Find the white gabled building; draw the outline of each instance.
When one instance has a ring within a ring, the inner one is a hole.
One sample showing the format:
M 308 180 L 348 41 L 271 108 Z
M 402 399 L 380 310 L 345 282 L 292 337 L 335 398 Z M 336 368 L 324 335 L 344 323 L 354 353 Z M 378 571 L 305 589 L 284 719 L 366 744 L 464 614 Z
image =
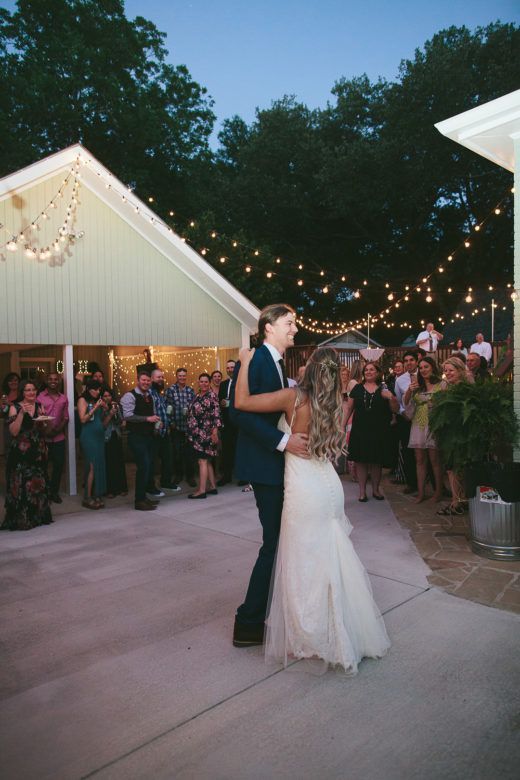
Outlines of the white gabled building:
M 188 362 L 193 370 L 214 367 L 247 343 L 257 324 L 259 310 L 196 252 L 81 145 L 71 146 L 0 180 L 0 379 L 10 370 L 26 373 L 39 368 L 45 371 L 58 365 L 64 372 L 65 386 L 72 409 L 75 371 L 89 359 L 99 362 L 112 382 L 132 383 L 136 364 L 145 362 L 142 350 L 151 348 L 162 363 L 171 355 L 171 367 Z M 69 428 L 69 490 L 75 492 L 75 461 L 74 432 L 72 424 Z

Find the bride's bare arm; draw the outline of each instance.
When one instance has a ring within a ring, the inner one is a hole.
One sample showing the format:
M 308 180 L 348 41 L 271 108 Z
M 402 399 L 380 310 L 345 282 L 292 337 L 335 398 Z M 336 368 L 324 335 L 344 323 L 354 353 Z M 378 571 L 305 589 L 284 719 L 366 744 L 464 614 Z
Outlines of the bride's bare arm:
M 254 350 L 242 349 L 239 354 L 240 366 L 235 391 L 235 407 L 240 410 L 254 412 L 268 412 L 283 411 L 291 413 L 294 406 L 295 398 L 295 390 L 291 388 L 285 388 L 269 393 L 250 395 L 249 389 L 248 376 L 249 365 L 254 354 Z

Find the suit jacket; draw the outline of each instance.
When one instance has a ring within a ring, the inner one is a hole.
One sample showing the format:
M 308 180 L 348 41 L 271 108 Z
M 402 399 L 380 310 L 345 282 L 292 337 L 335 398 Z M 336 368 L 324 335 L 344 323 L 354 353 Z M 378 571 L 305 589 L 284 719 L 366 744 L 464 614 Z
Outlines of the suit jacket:
M 236 380 L 241 365 L 238 361 L 235 371 L 230 400 L 230 418 L 232 423 L 237 426 L 238 430 L 235 464 L 235 471 L 237 479 L 269 485 L 283 485 L 284 469 L 284 454 L 276 449 L 284 434 L 276 428 L 281 412 L 263 413 L 246 412 L 235 409 L 234 403 Z M 249 387 L 251 395 L 276 391 L 281 389 L 280 375 L 268 348 L 263 345 L 255 352 L 249 368 Z
M 229 378 L 221 382 L 219 389 L 219 403 L 223 400 L 228 398 L 228 390 L 231 380 Z M 229 407 L 223 408 L 221 407 L 220 409 L 222 421 L 225 426 L 230 424 Z

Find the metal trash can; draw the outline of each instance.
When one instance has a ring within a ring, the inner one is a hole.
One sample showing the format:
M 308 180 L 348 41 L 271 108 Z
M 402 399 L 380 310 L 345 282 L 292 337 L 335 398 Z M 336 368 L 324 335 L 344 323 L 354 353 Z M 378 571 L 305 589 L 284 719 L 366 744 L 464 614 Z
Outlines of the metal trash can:
M 504 503 L 495 491 L 498 500 L 493 500 L 493 496 L 486 498 L 486 494 L 490 492 L 488 488 L 478 486 L 474 496 L 469 500 L 471 535 L 471 542 L 473 551 L 482 556 L 495 560 L 515 561 L 520 560 L 520 502 Z

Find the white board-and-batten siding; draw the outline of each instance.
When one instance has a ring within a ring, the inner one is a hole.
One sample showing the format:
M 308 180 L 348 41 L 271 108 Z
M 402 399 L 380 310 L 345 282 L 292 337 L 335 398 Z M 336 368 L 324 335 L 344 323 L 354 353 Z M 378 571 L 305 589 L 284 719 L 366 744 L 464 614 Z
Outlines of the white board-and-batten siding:
M 72 230 L 85 232 L 63 253 L 63 263 L 53 255 L 49 260 L 27 259 L 22 248 L 13 253 L 3 248 L 4 261 L 0 263 L 0 343 L 132 345 L 137 344 L 166 344 L 180 346 L 206 345 L 225 347 L 239 346 L 242 341 L 242 324 L 128 223 L 85 186 L 80 186 L 79 199 Z M 0 221 L 4 226 L 2 243 L 25 227 L 45 209 L 58 191 L 66 173 L 61 173 L 0 201 Z M 73 184 L 71 179 L 55 209 L 49 210 L 49 220 L 39 221 L 32 245 L 43 249 L 55 239 L 66 215 Z

